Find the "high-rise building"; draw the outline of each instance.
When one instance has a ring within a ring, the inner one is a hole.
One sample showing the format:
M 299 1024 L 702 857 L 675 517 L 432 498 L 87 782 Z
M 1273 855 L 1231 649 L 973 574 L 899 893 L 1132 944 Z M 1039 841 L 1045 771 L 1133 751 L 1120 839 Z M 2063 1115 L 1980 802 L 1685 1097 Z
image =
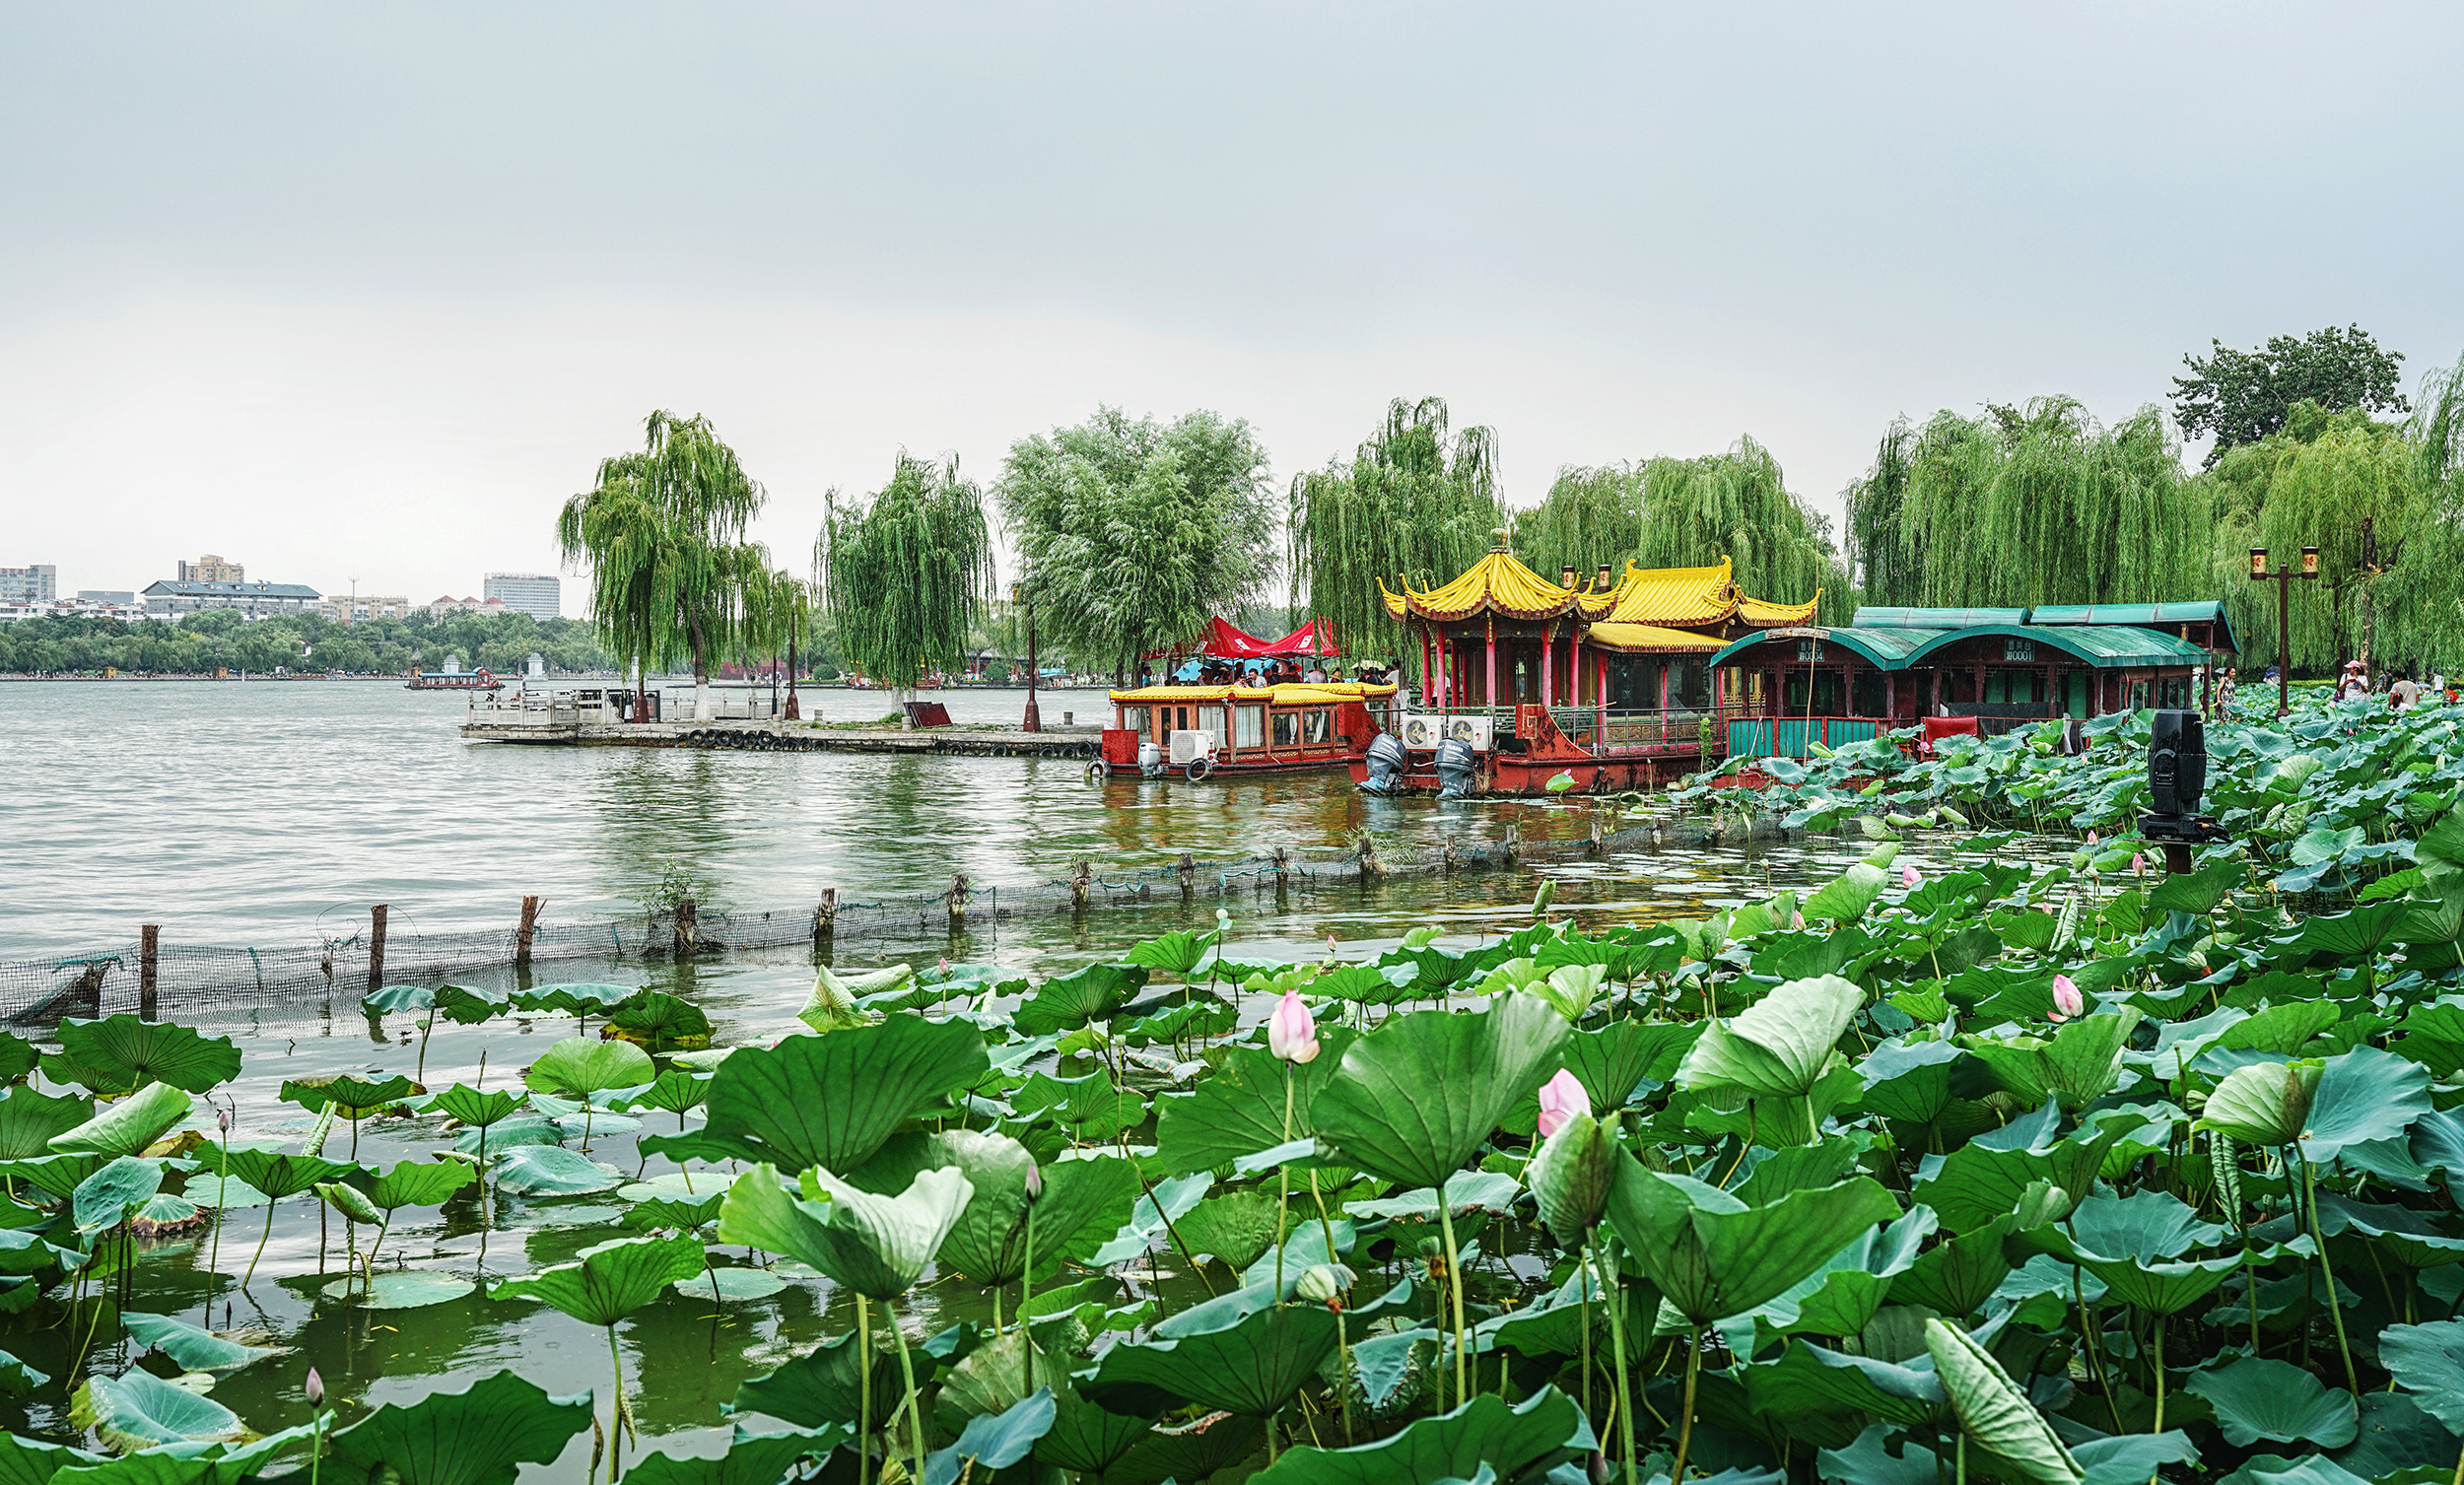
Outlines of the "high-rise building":
M 184 582 L 237 583 L 244 582 L 244 567 L 240 564 L 228 562 L 219 555 L 207 554 L 194 563 L 180 561 L 177 565 L 176 580 Z
M 507 610 L 525 613 L 542 620 L 559 617 L 561 612 L 561 582 L 555 574 L 496 573 L 485 574 L 483 581 L 483 598 L 502 600 Z
M 23 603 L 48 602 L 56 598 L 56 567 L 51 565 L 35 565 L 22 568 L 0 568 L 0 602 Z

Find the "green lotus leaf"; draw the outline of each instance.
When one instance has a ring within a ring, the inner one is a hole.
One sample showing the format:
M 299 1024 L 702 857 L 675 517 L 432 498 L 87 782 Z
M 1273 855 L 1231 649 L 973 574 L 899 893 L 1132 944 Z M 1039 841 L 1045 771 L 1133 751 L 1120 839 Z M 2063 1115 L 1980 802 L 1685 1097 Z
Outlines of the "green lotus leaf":
M 225 1148 L 215 1145 L 201 1146 L 194 1155 L 209 1171 L 236 1180 L 277 1201 L 308 1192 L 319 1183 L 341 1181 L 364 1174 L 365 1168 L 353 1163 L 329 1161 L 316 1157 L 244 1147 Z
M 1245 1269 L 1275 1243 L 1279 1206 L 1272 1193 L 1251 1189 L 1228 1191 L 1205 1199 L 1177 1221 L 1178 1236 L 1194 1255 L 1211 1255 L 1236 1270 Z
M 1067 1385 L 1068 1354 L 1039 1345 L 1031 1359 L 1027 1354 L 1028 1332 L 1012 1328 L 980 1344 L 940 1375 L 933 1416 L 941 1434 L 955 1436 L 975 1417 L 999 1414 L 1020 1403 L 1038 1389 L 1057 1390 Z
M 1846 922 L 1861 917 L 1887 886 L 1888 878 L 1881 866 L 1859 862 L 1806 899 L 1799 910 L 1809 921 L 1822 919 Z
M 1626 1153 L 1608 1212 L 1619 1239 L 1670 1303 L 1690 1318 L 1707 1322 L 1758 1309 L 1813 1273 L 1865 1229 L 1901 1216 L 1897 1203 L 1879 1183 L 1863 1176 L 1831 1185 L 1797 1190 L 1758 1208 L 1696 1181 L 1651 1173 Z
M 1312 1062 L 1296 1064 L 1273 1056 L 1266 1047 L 1230 1047 L 1212 1074 L 1198 1081 L 1195 1092 L 1157 1101 L 1157 1155 L 1174 1176 L 1218 1169 L 1238 1159 L 1316 1132 L 1312 1114 L 1314 1100 L 1339 1074 L 1344 1052 L 1356 1038 L 1350 1031 L 1331 1027 L 1320 1031 L 1321 1052 Z M 1292 1093 L 1287 1136 L 1284 1118 L 1286 1077 Z
M 2363 1045 L 2325 1060 L 2300 1134 L 2300 1149 L 2308 1160 L 2323 1165 L 2336 1160 L 2348 1147 L 2402 1137 L 2415 1120 L 2430 1112 L 2428 1070 L 2402 1057 Z
M 204 1093 L 240 1074 L 241 1051 L 230 1038 L 208 1039 L 191 1027 L 172 1022 L 148 1021 L 125 1013 L 95 1021 L 64 1020 L 56 1031 L 65 1056 L 82 1067 L 121 1074 L 123 1079 L 109 1091 L 131 1090 L 149 1083 L 165 1083 L 192 1094 Z
M 1227 1294 L 1176 1314 L 1152 1328 L 1152 1339 L 1115 1343 L 1078 1382 L 1080 1393 L 1099 1407 L 1155 1417 L 1176 1401 L 1261 1418 L 1273 1416 L 1337 1350 L 1336 1316 L 1323 1305 L 1274 1303 L 1272 1282 Z M 1406 1279 L 1387 1295 L 1354 1313 L 1354 1325 L 1378 1311 L 1403 1307 L 1411 1292 Z
M 1151 1425 L 1147 1419 L 1114 1413 L 1082 1398 L 1072 1385 L 1054 1389 L 1055 1415 L 1050 1427 L 1035 1444 L 1032 1456 L 1042 1464 L 1086 1475 L 1104 1475 L 1146 1436 Z
M 2076 1109 L 2105 1096 L 2117 1083 L 2129 1038 L 2143 1017 L 2139 1010 L 2125 1006 L 2119 1010 L 2088 1016 L 2062 1027 L 2051 1038 L 1971 1036 L 1962 1039 L 1962 1045 L 1989 1067 L 1997 1081 L 2031 1107 L 2053 1097 L 2066 1109 Z
M 912 1287 L 958 1219 L 973 1192 L 966 1177 L 954 1167 L 921 1171 L 903 1193 L 893 1197 L 860 1191 L 818 1168 L 805 1173 L 805 1194 L 790 1194 L 775 1168 L 759 1165 L 735 1179 L 720 1207 L 719 1234 L 721 1241 L 753 1247 L 806 1263 L 838 1282 L 875 1299 L 892 1300 Z
M 1094 1021 L 1108 1019 L 1123 1006 L 1147 982 L 1149 965 L 1097 963 L 1041 983 L 1034 995 L 1019 1005 L 1011 1020 L 1018 1031 L 1029 1036 L 1043 1036 L 1086 1026 Z
M 1106 1479 L 1131 1485 L 1182 1480 L 1199 1481 L 1259 1453 L 1266 1430 L 1264 1420 L 1218 1411 L 1176 1426 L 1155 1425 L 1135 1443 Z
M 233 1372 L 285 1352 L 285 1348 L 254 1346 L 232 1340 L 174 1316 L 130 1313 L 122 1317 L 127 1331 L 141 1346 L 161 1351 L 184 1372 Z
M 339 1279 L 323 1285 L 319 1292 L 328 1298 L 353 1304 L 362 1309 L 382 1311 L 418 1309 L 461 1299 L 478 1288 L 474 1282 L 452 1274 L 413 1270 L 381 1272 L 372 1278 L 358 1277 Z
M 743 1048 L 720 1063 L 710 1084 L 706 1128 L 684 1136 L 645 1136 L 639 1143 L 646 1152 L 675 1149 L 674 1139 L 692 1140 L 694 1152 L 719 1151 L 749 1162 L 765 1162 L 786 1171 L 852 1171 L 868 1160 L 903 1122 L 981 1077 L 990 1067 L 979 1029 L 964 1021 L 930 1021 L 913 1013 L 896 1013 L 875 1024 L 818 1037 L 792 1036 L 771 1049 Z
M 1563 1018 L 1542 1002 L 1520 994 L 1491 1000 L 1485 1010 L 1466 1015 L 1434 1010 L 1390 1019 L 1343 1050 L 1338 1076 L 1328 1083 L 1310 1104 L 1312 1122 L 1322 1141 L 1331 1142 L 1342 1164 L 1406 1185 L 1436 1188 L 1471 1162 L 1506 1114 L 1557 1067 L 1570 1030 Z
M 981 1469 L 987 1473 L 1007 1467 L 1025 1459 L 1033 1447 L 1053 1426 L 1056 1410 L 1053 1390 L 1045 1386 L 998 1414 L 979 1414 L 969 1420 L 952 1445 L 927 1456 L 924 1477 L 924 1485 L 956 1485 L 963 1474 Z
M 50 1380 L 49 1376 L 30 1366 L 10 1353 L 0 1351 L 0 1394 L 24 1397 L 45 1385 Z M 11 1461 L 0 1454 L 0 1477 L 4 1477 Z
M 2044 1418 L 1989 1352 L 1962 1331 L 1936 1318 L 1925 1322 L 1926 1345 L 1942 1387 L 1967 1436 L 2014 1477 L 2037 1485 L 2084 1485 L 2085 1471 Z
M 1916 1208 L 1879 1231 L 1867 1230 L 1826 1260 L 1823 1265 L 1752 1314 L 1775 1333 L 1855 1336 L 1862 1331 L 1896 1286 L 1895 1281 L 1916 1262 L 1922 1243 L 1938 1229 L 1938 1219 L 1930 1209 Z
M 623 1101 L 622 1107 L 631 1110 L 656 1110 L 681 1114 L 700 1106 L 707 1100 L 712 1079 L 686 1069 L 672 1068 L 658 1074 L 650 1084 Z
M 1548 1384 L 1515 1406 L 1483 1393 L 1448 1413 L 1422 1419 L 1377 1443 L 1337 1451 L 1302 1446 L 1287 1450 L 1277 1461 L 1251 1478 L 1261 1485 L 1392 1485 L 1396 1482 L 1476 1478 L 1485 1467 L 1497 1481 L 1537 1479 L 1560 1463 L 1586 1455 L 1597 1444 L 1577 1402 Z
M 1857 984 L 1835 975 L 1783 982 L 1736 1017 L 1709 1024 L 1676 1072 L 1677 1085 L 1687 1090 L 1739 1088 L 1763 1097 L 1802 1097 L 1840 1059 L 1835 1045 L 1865 998 Z
M 2035 1187 L 2086 1192 L 2095 1184 L 2105 1153 L 2122 1137 L 2118 1127 L 2098 1130 L 2092 1138 L 2059 1140 L 2042 1149 L 2002 1147 L 1975 1138 L 1949 1154 L 1933 1174 L 1917 1181 L 1912 1198 L 1935 1209 L 1948 1230 L 1966 1233 L 2016 1211 Z
M 107 1106 L 87 1121 L 52 1137 L 48 1146 L 54 1153 L 96 1155 L 107 1158 L 136 1155 L 154 1143 L 187 1116 L 194 1103 L 189 1093 L 169 1082 L 154 1082 Z
M 481 1024 L 513 1008 L 510 996 L 504 992 L 447 984 L 436 988 L 434 1004 L 437 1011 L 455 1024 L 466 1026 Z
M 369 1080 L 347 1075 L 285 1081 L 281 1086 L 280 1098 L 314 1112 L 333 1107 L 342 1119 L 357 1120 L 372 1113 L 425 1095 L 424 1086 L 396 1074 L 381 1080 Z
M 456 1084 L 434 1096 L 428 1105 L 464 1124 L 479 1128 L 493 1126 L 523 1107 L 526 1097 L 524 1093 L 503 1090 L 482 1092 L 466 1085 Z
M 1998 1220 L 1942 1241 L 1919 1255 L 1910 1266 L 1893 1280 L 1888 1295 L 1895 1303 L 1924 1307 L 1950 1317 L 1967 1316 L 1986 1305 L 2014 1269 L 2005 1252 L 2006 1232 L 2019 1226 L 2017 1218 L 2009 1222 Z
M 117 1378 L 94 1376 L 78 1391 L 71 1419 L 94 1427 L 105 1445 L 128 1451 L 161 1445 L 237 1439 L 246 1431 L 238 1414 L 212 1399 L 134 1368 Z
M 2276 1360 L 2244 1359 L 2216 1370 L 2194 1373 L 2183 1384 L 2184 1390 L 2204 1398 L 2215 1411 L 2217 1422 L 2228 1443 L 2244 1447 L 2263 1441 L 2305 1442 L 2329 1449 L 2341 1448 L 2356 1440 L 2360 1420 L 2353 1393 L 2327 1387 L 2312 1372 Z
M 1542 1221 L 1563 1245 L 1579 1247 L 1588 1231 L 1600 1221 L 1620 1173 L 1619 1152 L 1611 1127 L 1585 1114 L 1574 1116 L 1556 1130 L 1537 1152 L 1525 1173 Z
M 941 1244 L 935 1262 L 983 1286 L 999 1288 L 1019 1281 L 1027 1261 L 1027 1176 L 1037 1163 L 1023 1145 L 1004 1135 L 958 1130 L 915 1139 L 913 1149 L 899 1148 L 910 1136 L 901 1136 L 850 1182 L 880 1194 L 905 1187 L 917 1170 L 953 1165 L 965 1175 L 973 1191 L 960 1218 Z M 1119 1230 L 1138 1196 L 1139 1182 L 1134 1165 L 1114 1155 L 1051 1162 L 1041 1166 L 1045 1193 L 1035 1207 L 1034 1255 L 1038 1277 L 1055 1273 L 1064 1259 L 1086 1259 Z
M 1456 1217 L 1481 1211 L 1502 1214 L 1510 1212 L 1522 1195 L 1522 1185 L 1512 1176 L 1492 1171 L 1463 1171 L 1450 1178 L 1443 1188 L 1445 1206 Z M 1439 1220 L 1440 1188 L 1424 1187 L 1382 1198 L 1354 1199 L 1345 1202 L 1343 1209 L 1359 1217 L 1403 1219 L 1435 1222 Z
M 498 1190 L 519 1195 L 558 1196 L 588 1194 L 608 1190 L 622 1183 L 624 1177 L 615 1167 L 593 1161 L 579 1152 L 553 1145 L 529 1144 L 510 1148 L 496 1159 L 495 1172 Z
M 389 1485 L 514 1485 L 521 1463 L 545 1464 L 557 1458 L 569 1441 L 592 1425 L 590 1393 L 557 1397 L 509 1372 L 498 1372 L 457 1392 L 437 1391 L 411 1404 L 387 1403 L 357 1423 L 332 1433 L 323 1468 L 341 1479 L 371 1479 L 381 1470 Z
M 670 1287 L 679 1297 L 719 1303 L 744 1303 L 770 1298 L 786 1289 L 788 1281 L 770 1269 L 738 1266 L 711 1268 L 675 1281 Z
M 618 1239 L 585 1248 L 570 1262 L 552 1265 L 525 1276 L 501 1281 L 489 1289 L 492 1300 L 530 1299 L 544 1302 L 582 1323 L 608 1327 L 655 1298 L 672 1283 L 705 1270 L 702 1245 L 690 1236 L 670 1238 L 645 1237 Z
M 569 982 L 514 991 L 509 998 L 513 1008 L 535 1013 L 566 1014 L 581 1017 L 606 1013 L 635 995 L 640 987 L 592 982 Z
M 625 1193 L 637 1187 L 621 1188 L 618 1194 L 631 1202 L 621 1218 L 622 1226 L 635 1231 L 673 1229 L 689 1233 L 717 1221 L 726 1186 L 718 1177 L 705 1175 L 703 1181 L 710 1189 L 707 1195 L 697 1200 L 652 1197 L 646 1199 L 625 1198 Z
M 1905 1429 L 1917 1430 L 1934 1421 L 1947 1400 L 1929 1355 L 1901 1363 L 1832 1351 L 1801 1338 L 1793 1341 L 1772 1361 L 1753 1364 L 1743 1371 L 1748 1401 L 1757 1413 L 1777 1418 L 1806 1414 L 1866 1413 Z
M 650 1055 L 628 1042 L 576 1037 L 556 1042 L 523 1072 L 524 1083 L 535 1092 L 587 1102 L 588 1095 L 613 1089 L 634 1088 L 650 1082 L 656 1074 Z
M 116 1227 L 160 1190 L 164 1173 L 162 1162 L 125 1156 L 110 1161 L 79 1182 L 72 1194 L 72 1217 L 80 1234 L 91 1234 Z
M 1215 946 L 1221 935 L 1221 929 L 1198 932 L 1176 930 L 1137 942 L 1122 958 L 1126 966 L 1153 969 L 1184 978 L 1192 974 L 1203 962 L 1206 950 Z M 1110 966 L 1091 966 L 1089 968 L 1115 968 Z
M 34 1044 L 27 1038 L 0 1032 L 0 1083 L 15 1083 L 25 1078 L 39 1064 L 40 1054 Z
M 383 986 L 363 996 L 362 1010 L 373 1017 L 396 1012 L 428 1010 L 436 1006 L 438 992 L 433 986 L 404 983 Z
M 476 1167 L 464 1161 L 448 1159 L 429 1162 L 403 1161 L 365 1186 L 366 1199 L 375 1206 L 388 1212 L 404 1207 L 438 1206 L 479 1179 Z
M 624 1478 L 639 1485 L 776 1485 L 783 1479 L 800 1476 L 797 1467 L 801 1461 L 821 1459 L 829 1454 L 841 1437 L 836 1432 L 818 1435 L 802 1433 L 750 1433 L 738 1424 L 723 1454 L 705 1457 L 683 1457 L 653 1452 L 626 1465 Z
M 662 990 L 641 989 L 607 1012 L 608 1025 L 637 1042 L 662 1047 L 682 1043 L 706 1043 L 714 1028 L 706 1012 L 680 997 Z
M 761 1413 L 806 1429 L 818 1430 L 860 1425 L 862 1394 L 861 1354 L 856 1332 L 852 1330 L 809 1351 L 767 1374 L 744 1383 L 738 1388 L 727 1411 Z M 877 1336 L 872 1362 L 871 1387 L 876 1428 L 901 1396 L 901 1376 L 896 1357 L 881 1345 Z M 931 1375 L 934 1364 L 928 1352 L 911 1352 L 911 1365 L 918 1369 L 920 1384 Z
M 21 1084 L 0 1097 L 0 1160 L 26 1160 L 48 1152 L 52 1138 L 85 1123 L 94 1116 L 94 1100 L 73 1095 L 48 1096 Z
M 368 1200 L 367 1196 L 356 1187 L 339 1182 L 320 1182 L 313 1189 L 318 1196 L 330 1205 L 349 1222 L 377 1226 L 385 1221 L 385 1213 Z
M 2378 1344 L 2381 1362 L 2395 1381 L 2413 1395 L 2421 1408 L 2459 1436 L 2464 1436 L 2464 1320 L 2449 1320 L 2430 1323 L 2390 1325 L 2379 1333 Z

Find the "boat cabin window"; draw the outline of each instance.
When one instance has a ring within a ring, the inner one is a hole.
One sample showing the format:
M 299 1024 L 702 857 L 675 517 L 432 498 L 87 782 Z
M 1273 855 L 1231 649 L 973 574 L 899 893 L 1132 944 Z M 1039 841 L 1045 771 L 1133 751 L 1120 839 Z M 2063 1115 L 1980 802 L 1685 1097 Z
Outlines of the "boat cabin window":
M 1143 737 L 1148 733 L 1150 709 L 1144 706 L 1126 706 L 1121 709 L 1121 727 Z
M 1220 746 L 1227 737 L 1225 708 L 1218 706 L 1197 708 L 1196 728 L 1209 733 L 1215 745 Z
M 1325 709 L 1314 709 L 1303 713 L 1303 739 L 1310 744 L 1325 744 L 1331 739 L 1331 712 Z
M 1234 747 L 1245 750 L 1259 748 L 1265 746 L 1265 707 L 1256 705 L 1245 705 L 1234 708 L 1235 724 Z
M 1293 747 L 1299 744 L 1299 713 L 1291 711 L 1278 710 L 1272 713 L 1272 726 L 1273 742 L 1276 747 Z

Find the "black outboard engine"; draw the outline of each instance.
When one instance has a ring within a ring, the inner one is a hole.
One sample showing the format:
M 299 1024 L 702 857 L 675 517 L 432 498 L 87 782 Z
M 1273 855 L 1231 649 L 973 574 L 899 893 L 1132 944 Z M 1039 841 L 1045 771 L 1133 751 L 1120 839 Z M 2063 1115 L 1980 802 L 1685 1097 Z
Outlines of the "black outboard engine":
M 1366 779 L 1362 786 L 1365 791 L 1377 794 L 1389 794 L 1403 789 L 1407 764 L 1405 751 L 1401 741 L 1388 732 L 1380 731 L 1366 751 Z
M 1436 751 L 1435 764 L 1440 783 L 1440 798 L 1465 798 L 1475 792 L 1477 779 L 1476 755 L 1469 742 L 1461 738 L 1447 737 L 1441 741 Z

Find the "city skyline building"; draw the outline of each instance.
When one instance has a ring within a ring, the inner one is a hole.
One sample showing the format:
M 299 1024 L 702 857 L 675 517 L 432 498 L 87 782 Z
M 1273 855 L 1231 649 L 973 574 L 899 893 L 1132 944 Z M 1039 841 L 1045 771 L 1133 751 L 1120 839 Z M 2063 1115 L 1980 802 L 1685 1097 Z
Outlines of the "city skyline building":
M 483 598 L 502 600 L 507 610 L 530 614 L 534 619 L 543 620 L 561 616 L 561 580 L 553 574 L 506 573 L 489 573 L 483 576 Z
M 32 565 L 25 567 L 0 567 L 0 602 L 22 604 L 50 602 L 57 596 L 56 567 L 52 565 Z
M 302 584 L 171 579 L 157 581 L 142 591 L 148 615 L 177 616 L 209 609 L 235 609 L 250 620 L 318 610 L 322 597 L 314 588 Z
M 241 583 L 245 581 L 243 565 L 228 562 L 218 554 L 204 554 L 195 564 L 180 560 L 176 565 L 175 580 L 183 582 Z
M 136 590 L 109 590 L 82 589 L 76 594 L 78 602 L 123 607 L 136 607 L 138 600 Z

